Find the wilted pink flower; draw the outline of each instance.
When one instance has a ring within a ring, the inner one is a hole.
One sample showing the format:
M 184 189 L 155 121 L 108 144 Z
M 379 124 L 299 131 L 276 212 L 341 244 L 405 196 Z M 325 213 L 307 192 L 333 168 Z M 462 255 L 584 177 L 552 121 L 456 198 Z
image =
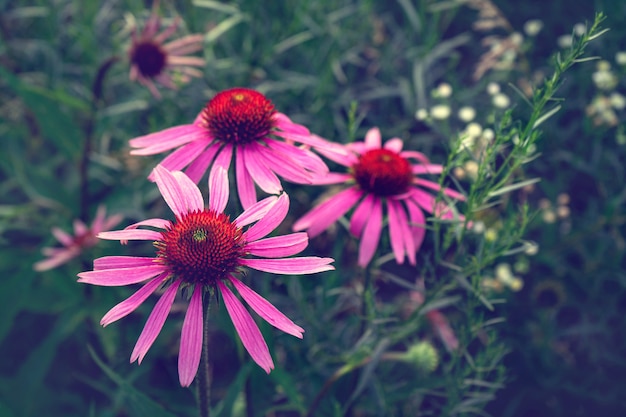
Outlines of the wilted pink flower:
M 155 98 L 160 98 L 160 94 L 156 86 L 155 81 L 170 89 L 178 89 L 174 80 L 180 83 L 188 83 L 192 77 L 203 77 L 203 72 L 193 67 L 204 67 L 205 63 L 204 59 L 186 55 L 202 50 L 204 36 L 200 34 L 188 35 L 178 39 L 165 43 L 166 39 L 176 32 L 180 19 L 176 18 L 174 22 L 159 33 L 161 20 L 157 14 L 158 1 L 155 1 L 152 12 L 140 34 L 136 34 L 135 28 L 131 35 L 131 45 L 128 52 L 130 63 L 130 81 L 137 81 L 148 88 Z
M 358 263 L 364 267 L 370 262 L 378 246 L 383 224 L 383 203 L 386 203 L 391 245 L 397 263 L 403 263 L 406 256 L 412 265 L 416 265 L 416 254 L 422 243 L 425 233 L 425 217 L 423 211 L 436 215 L 443 219 L 464 219 L 449 206 L 426 191 L 429 190 L 439 191 L 441 187 L 436 183 L 419 177 L 425 174 L 440 174 L 443 168 L 441 165 L 431 164 L 424 154 L 413 151 L 403 151 L 403 141 L 398 138 L 389 139 L 382 147 L 380 132 L 378 128 L 368 130 L 364 142 L 357 142 L 346 145 L 352 152 L 346 155 L 326 152 L 322 149 L 317 149 L 322 153 L 339 164 L 348 167 L 348 173 L 331 173 L 314 179 L 315 185 L 352 183 L 348 188 L 331 197 L 307 213 L 292 226 L 295 231 L 306 230 L 310 236 L 317 236 L 356 205 L 350 223 L 350 232 L 360 240 Z M 465 199 L 461 194 L 445 187 L 442 192 L 449 197 L 460 200 Z
M 277 175 L 295 183 L 311 183 L 313 174 L 319 175 L 328 173 L 328 168 L 320 158 L 309 150 L 295 146 L 293 142 L 320 147 L 322 141 L 315 139 L 304 126 L 294 123 L 285 115 L 276 111 L 272 102 L 259 92 L 243 88 L 233 88 L 219 93 L 210 100 L 192 124 L 178 126 L 130 140 L 133 155 L 151 155 L 178 148 L 160 163 L 169 170 L 178 170 L 187 167 L 185 172 L 194 182 L 198 183 L 211 164 L 213 171 L 221 167 L 228 171 L 234 152 L 237 189 L 243 207 L 247 208 L 257 201 L 255 183 L 268 194 L 278 194 L 283 190 Z
M 220 169 L 213 171 L 209 181 L 209 208 L 205 209 L 201 194 L 197 186 L 182 172 L 171 172 L 158 165 L 154 171 L 155 181 L 164 199 L 175 215 L 176 220 L 150 219 L 128 226 L 125 230 L 102 233 L 97 237 L 113 240 L 152 240 L 156 249 L 156 257 L 109 256 L 94 260 L 94 271 L 79 273 L 80 282 L 105 286 L 122 286 L 148 281 L 145 285 L 129 298 L 112 308 L 100 321 L 105 326 L 131 313 L 159 288 L 166 288 L 149 317 L 131 355 L 131 361 L 141 362 L 162 328 L 178 290 L 187 287 L 192 294 L 182 328 L 178 365 L 181 386 L 189 386 L 195 377 L 200 360 L 203 334 L 203 297 L 209 296 L 206 290 L 217 289 L 245 348 L 256 363 L 269 373 L 274 366 L 269 350 L 254 320 L 229 287 L 234 287 L 254 311 L 273 326 L 300 339 L 304 331 L 263 298 L 235 277 L 245 267 L 276 274 L 310 274 L 334 269 L 331 258 L 310 257 L 284 258 L 300 252 L 308 245 L 307 233 L 296 233 L 263 239 L 279 225 L 287 214 L 289 203 L 287 195 L 269 197 L 253 205 L 233 221 L 223 212 L 228 202 L 229 190 L 226 170 Z M 164 231 L 139 229 L 140 225 Z
M 96 235 L 101 232 L 107 231 L 121 222 L 123 217 L 120 215 L 114 215 L 107 218 L 105 206 L 100 206 L 90 228 L 82 220 L 77 219 L 73 221 L 74 235 L 69 234 L 59 228 L 55 227 L 52 229 L 52 233 L 57 240 L 64 246 L 60 247 L 49 247 L 43 248 L 42 252 L 48 258 L 34 264 L 35 271 L 43 271 L 55 268 L 80 255 L 83 250 L 95 246 L 98 242 Z

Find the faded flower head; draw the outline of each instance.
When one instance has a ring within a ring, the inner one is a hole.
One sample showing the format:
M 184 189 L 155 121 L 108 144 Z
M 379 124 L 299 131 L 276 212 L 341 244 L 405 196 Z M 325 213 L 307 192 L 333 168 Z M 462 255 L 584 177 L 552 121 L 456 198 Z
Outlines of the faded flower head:
M 176 149 L 160 163 L 169 170 L 179 170 L 185 168 L 185 173 L 197 184 L 211 165 L 212 172 L 221 167 L 228 171 L 234 154 L 236 181 L 239 197 L 244 209 L 257 202 L 256 185 L 267 194 L 278 194 L 283 190 L 278 176 L 292 182 L 309 184 L 314 176 L 328 173 L 328 168 L 321 159 L 307 148 L 295 146 L 296 142 L 307 146 L 333 146 L 313 137 L 307 128 L 293 122 L 285 115 L 277 111 L 272 102 L 259 92 L 245 88 L 232 88 L 216 94 L 198 115 L 192 124 L 178 126 L 130 140 L 133 155 L 150 155 Z
M 62 247 L 46 247 L 42 251 L 47 258 L 34 264 L 35 271 L 43 271 L 55 268 L 80 255 L 83 250 L 95 246 L 98 242 L 96 235 L 101 232 L 107 231 L 121 222 L 123 217 L 120 215 L 114 215 L 106 218 L 106 210 L 104 206 L 100 206 L 90 227 L 80 220 L 76 219 L 73 224 L 74 234 L 70 235 L 61 229 L 56 227 L 52 228 L 52 233 L 57 240 L 61 243 Z
M 247 268 L 278 274 L 310 274 L 334 269 L 331 258 L 306 257 L 286 258 L 302 251 L 309 244 L 306 232 L 266 238 L 285 218 L 289 205 L 287 194 L 269 197 L 253 205 L 234 220 L 223 213 L 228 201 L 229 191 L 226 171 L 220 168 L 212 173 L 209 183 L 209 207 L 205 209 L 202 196 L 196 185 L 183 172 L 171 172 L 158 165 L 154 171 L 155 181 L 164 199 L 175 215 L 175 220 L 150 219 L 128 226 L 125 230 L 100 233 L 98 238 L 123 241 L 132 240 L 151 240 L 156 250 L 155 257 L 110 256 L 94 260 L 94 270 L 78 274 L 80 282 L 104 286 L 123 286 L 148 281 L 136 293 L 110 310 L 100 321 L 105 326 L 131 313 L 159 288 L 166 288 L 149 317 L 131 355 L 131 361 L 142 361 L 158 335 L 168 315 L 179 289 L 187 288 L 191 296 L 182 329 L 178 364 L 180 385 L 189 386 L 195 377 L 199 365 L 203 340 L 203 299 L 215 291 L 220 294 L 227 311 L 242 342 L 254 361 L 268 373 L 274 366 L 269 350 L 254 320 L 232 291 L 232 286 L 255 312 L 273 326 L 291 335 L 302 338 L 303 329 L 295 324 L 267 301 L 239 280 L 238 276 Z
M 413 151 L 403 151 L 403 140 L 396 138 L 390 139 L 383 146 L 379 129 L 375 128 L 368 130 L 364 142 L 357 142 L 347 145 L 347 156 L 318 150 L 334 161 L 348 168 L 348 173 L 332 173 L 316 178 L 314 184 L 349 184 L 348 188 L 331 197 L 307 213 L 293 225 L 295 231 L 306 230 L 310 236 L 317 236 L 355 206 L 350 222 L 350 232 L 360 240 L 358 263 L 364 267 L 370 262 L 378 246 L 383 225 L 383 206 L 386 206 L 391 246 L 397 262 L 403 264 L 405 256 L 412 265 L 416 265 L 416 256 L 425 235 L 425 211 L 443 219 L 465 219 L 449 205 L 438 200 L 426 190 L 440 191 L 451 199 L 464 200 L 462 194 L 447 188 L 441 188 L 437 183 L 421 178 L 422 175 L 439 174 L 444 170 L 441 165 L 431 164 L 427 157 L 421 153 Z
M 202 50 L 204 36 L 200 34 L 188 35 L 166 43 L 166 40 L 176 32 L 180 19 L 176 18 L 174 22 L 160 32 L 161 18 L 157 15 L 158 1 L 155 1 L 152 12 L 141 32 L 137 35 L 135 27 L 131 35 L 131 45 L 128 51 L 128 56 L 130 63 L 130 81 L 137 81 L 148 88 L 156 99 L 161 96 L 154 82 L 156 82 L 170 89 L 177 89 L 177 83 L 188 83 L 192 77 L 203 77 L 203 72 L 195 67 L 204 67 L 205 63 L 204 59 L 187 55 Z

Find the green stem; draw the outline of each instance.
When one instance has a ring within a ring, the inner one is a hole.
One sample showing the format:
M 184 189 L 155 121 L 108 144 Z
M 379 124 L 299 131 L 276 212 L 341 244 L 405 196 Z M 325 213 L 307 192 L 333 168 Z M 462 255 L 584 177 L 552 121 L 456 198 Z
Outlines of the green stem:
M 210 312 L 211 300 L 213 294 L 210 290 L 205 296 L 203 300 L 204 306 L 202 351 L 199 373 L 198 387 L 199 407 L 199 413 L 200 417 L 210 417 L 210 398 L 211 370 L 209 360 L 209 333 L 208 329 Z

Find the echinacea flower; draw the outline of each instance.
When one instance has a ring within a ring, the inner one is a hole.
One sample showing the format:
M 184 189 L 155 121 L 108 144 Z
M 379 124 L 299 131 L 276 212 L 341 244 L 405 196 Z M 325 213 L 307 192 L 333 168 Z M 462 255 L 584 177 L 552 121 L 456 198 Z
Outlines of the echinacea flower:
M 185 173 L 197 184 L 212 163 L 212 170 L 222 168 L 228 171 L 234 153 L 237 190 L 243 207 L 247 208 L 257 201 L 255 183 L 268 194 L 278 194 L 283 190 L 278 176 L 295 183 L 310 183 L 313 176 L 327 173 L 328 169 L 324 162 L 310 150 L 295 146 L 293 142 L 314 146 L 321 146 L 322 141 L 315 139 L 304 126 L 294 123 L 284 114 L 277 112 L 272 102 L 259 92 L 244 88 L 234 88 L 217 93 L 199 114 L 192 124 L 177 126 L 130 140 L 133 155 L 151 155 L 178 148 L 160 163 L 169 170 L 179 170 L 187 167 Z
M 128 51 L 128 55 L 130 62 L 130 72 L 129 77 L 131 81 L 137 81 L 148 88 L 156 99 L 161 97 L 154 81 L 170 89 L 177 89 L 176 82 L 183 83 L 189 82 L 192 77 L 202 77 L 204 73 L 195 67 L 204 67 L 205 63 L 204 59 L 187 55 L 202 50 L 204 36 L 200 34 L 188 35 L 166 43 L 165 41 L 176 32 L 180 19 L 176 18 L 174 22 L 159 33 L 161 20 L 157 14 L 158 1 L 155 1 L 152 12 L 140 34 L 136 34 L 136 28 L 131 34 L 131 45 Z
M 119 224 L 123 217 L 120 215 L 114 215 L 106 218 L 106 210 L 104 206 L 100 206 L 90 227 L 77 218 L 73 223 L 74 235 L 69 234 L 57 227 L 52 228 L 52 233 L 57 240 L 62 244 L 62 247 L 49 247 L 43 248 L 42 253 L 48 258 L 34 264 L 35 271 L 43 271 L 55 268 L 80 255 L 83 250 L 95 246 L 98 242 L 96 235 L 101 232 L 107 231 Z
M 397 137 L 389 140 L 382 146 L 379 128 L 368 130 L 364 142 L 355 142 L 345 146 L 353 152 L 345 155 L 318 150 L 330 159 L 348 168 L 348 173 L 331 173 L 314 179 L 315 185 L 351 183 L 348 188 L 329 198 L 308 212 L 293 225 L 293 231 L 306 230 L 311 237 L 318 235 L 351 209 L 356 206 L 350 221 L 350 232 L 360 240 L 358 259 L 358 264 L 364 267 L 370 262 L 378 246 L 383 225 L 383 204 L 386 205 L 391 246 L 397 263 L 403 263 L 406 255 L 411 265 L 416 265 L 416 254 L 422 243 L 425 233 L 425 221 L 424 211 L 444 219 L 464 219 L 452 207 L 439 200 L 426 190 L 440 191 L 452 199 L 464 200 L 464 196 L 453 190 L 441 187 L 436 183 L 420 177 L 425 174 L 440 174 L 444 168 L 440 165 L 432 164 L 424 154 L 414 151 L 403 151 L 403 141 Z
M 291 335 L 302 338 L 303 329 L 295 324 L 266 300 L 244 284 L 236 277 L 245 267 L 276 274 L 310 274 L 334 269 L 331 258 L 307 257 L 285 258 L 303 250 L 308 244 L 307 233 L 294 233 L 282 236 L 264 238 L 282 222 L 288 212 L 289 202 L 286 194 L 268 197 L 253 205 L 233 221 L 223 212 L 228 202 L 229 191 L 227 173 L 222 169 L 215 170 L 209 179 L 209 207 L 205 209 L 201 193 L 197 187 L 183 172 L 171 172 L 158 165 L 154 171 L 155 181 L 164 199 L 175 215 L 175 221 L 154 218 L 135 223 L 124 230 L 101 233 L 98 238 L 114 240 L 151 240 L 156 248 L 156 257 L 109 256 L 94 260 L 94 270 L 78 274 L 79 282 L 104 286 L 123 286 L 148 281 L 136 293 L 110 310 L 100 321 L 105 326 L 131 313 L 159 288 L 166 288 L 148 319 L 131 355 L 131 362 L 141 362 L 162 328 L 179 289 L 187 287 L 191 296 L 182 328 L 178 364 L 180 385 L 189 386 L 195 377 L 200 362 L 203 339 L 203 299 L 215 289 L 221 295 L 223 302 L 243 345 L 256 363 L 269 373 L 274 366 L 269 350 L 255 322 L 230 288 L 234 288 L 255 312 L 273 326 Z M 139 227 L 157 228 L 163 231 L 147 230 Z

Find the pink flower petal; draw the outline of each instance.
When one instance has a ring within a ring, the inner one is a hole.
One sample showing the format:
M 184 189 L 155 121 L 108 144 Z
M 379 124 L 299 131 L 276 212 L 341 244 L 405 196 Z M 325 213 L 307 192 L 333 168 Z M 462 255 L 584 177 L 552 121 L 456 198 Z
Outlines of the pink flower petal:
M 381 199 L 375 199 L 372 208 L 371 214 L 364 228 L 363 235 L 361 238 L 358 257 L 358 264 L 363 267 L 366 267 L 374 255 L 378 246 L 382 227 L 382 203 Z
M 178 183 L 185 199 L 185 204 L 188 212 L 195 211 L 202 211 L 204 208 L 204 203 L 202 195 L 199 189 L 195 183 L 185 174 L 179 171 L 176 171 L 171 173 Z
M 245 250 L 251 254 L 257 256 L 274 258 L 290 256 L 298 253 L 305 249 L 308 244 L 308 237 L 306 233 L 301 232 L 258 240 L 247 244 Z
M 368 130 L 365 137 L 365 146 L 366 150 L 376 149 L 380 149 L 382 144 L 381 138 L 381 134 L 380 129 L 376 127 Z
M 81 278 L 77 282 L 103 286 L 123 286 L 138 283 L 154 277 L 159 274 L 166 271 L 167 267 L 161 264 L 154 264 L 147 266 L 139 266 L 128 268 L 117 268 L 102 270 L 82 272 L 77 275 Z
M 416 254 L 417 250 L 414 238 L 413 230 L 409 222 L 405 208 L 400 203 L 396 203 L 398 206 L 396 212 L 398 216 L 398 220 L 403 237 L 404 244 L 406 251 L 407 256 L 411 265 L 416 265 Z
M 404 261 L 404 248 L 405 250 L 404 236 L 401 228 L 404 226 L 408 229 L 408 224 L 402 225 L 399 219 L 398 211 L 402 209 L 398 203 L 388 198 L 387 200 L 389 227 L 390 240 L 392 249 L 395 256 L 395 259 L 398 264 L 402 264 Z
M 414 159 L 425 165 L 430 165 L 430 162 L 426 155 L 422 153 L 415 151 L 404 151 L 400 153 L 400 156 L 407 159 Z
M 153 171 L 154 176 L 157 186 L 165 201 L 177 218 L 180 218 L 188 213 L 187 200 L 181 187 L 175 176 L 173 176 L 171 172 L 159 165 L 157 165 Z
M 244 284 L 240 281 L 233 277 L 229 277 L 230 281 L 237 290 L 241 296 L 256 313 L 273 326 L 286 333 L 302 339 L 304 331 L 305 330 L 298 326 L 265 299 Z
M 201 154 L 197 158 L 192 161 L 185 171 L 186 175 L 195 183 L 197 184 L 205 173 L 212 162 L 215 155 L 220 148 L 218 144 L 213 143 Z
M 214 170 L 218 167 L 222 167 L 228 173 L 232 157 L 233 146 L 229 144 L 225 144 L 218 153 L 215 159 L 212 170 Z
M 355 237 L 360 238 L 366 223 L 370 216 L 374 202 L 378 197 L 372 194 L 368 194 L 363 200 L 356 208 L 351 218 L 350 225 L 350 231 Z
M 121 230 L 119 231 L 102 232 L 97 235 L 98 238 L 108 240 L 145 240 L 156 241 L 161 239 L 161 233 L 159 232 L 148 230 Z
M 223 213 L 228 202 L 229 194 L 229 185 L 227 172 L 222 167 L 218 166 L 211 171 L 209 181 L 209 208 L 219 213 Z
M 259 160 L 258 155 L 251 146 L 242 146 L 241 150 L 245 157 L 247 169 L 255 183 L 258 184 L 261 189 L 267 193 L 272 194 L 278 194 L 283 190 L 279 179 L 266 164 Z
M 148 266 L 158 264 L 156 258 L 139 257 L 125 256 L 106 256 L 94 260 L 94 270 L 118 269 L 123 268 L 131 268 L 141 266 Z
M 302 136 L 310 135 L 310 131 L 304 126 L 299 124 L 294 123 L 288 116 L 282 113 L 277 112 L 273 116 L 277 128 L 287 133 L 298 135 L 304 135 Z
M 270 196 L 254 204 L 248 208 L 240 215 L 234 220 L 234 224 L 238 227 L 243 227 L 247 225 L 255 222 L 262 218 L 271 210 L 278 200 L 278 197 L 274 196 Z
M 270 167 L 271 171 L 279 175 L 289 181 L 296 183 L 311 184 L 311 174 L 306 171 L 303 166 L 294 162 L 290 156 L 279 151 L 254 143 L 247 146 L 253 152 L 257 155 L 257 159 L 266 166 Z
M 203 290 L 201 285 L 196 285 L 193 292 L 182 327 L 180 346 L 178 360 L 179 381 L 182 387 L 186 387 L 190 386 L 197 373 L 201 357 L 203 338 L 203 318 L 202 295 Z
M 268 259 L 239 259 L 240 264 L 258 270 L 271 273 L 291 275 L 302 274 L 310 274 L 333 270 L 336 269 L 330 263 L 335 261 L 331 258 L 309 257 L 298 257 L 296 258 Z
M 85 235 L 89 230 L 89 229 L 85 224 L 85 223 L 78 219 L 75 219 L 73 222 L 74 235 L 77 236 Z
M 156 218 L 152 218 L 154 219 L 149 219 L 138 222 L 130 225 L 124 228 L 124 230 L 132 230 L 137 228 L 140 226 L 146 226 L 164 229 L 167 229 L 172 223 L 168 220 Z
M 177 280 L 170 285 L 156 304 L 147 320 L 142 332 L 139 337 L 131 355 L 130 362 L 137 360 L 140 364 L 160 332 L 164 324 L 169 313 L 181 281 Z
M 102 318 L 100 322 L 101 326 L 106 326 L 126 316 L 135 310 L 152 294 L 158 289 L 166 278 L 168 274 L 164 273 L 149 281 L 141 288 L 128 298 L 115 306 L 106 313 Z
M 239 198 L 244 210 L 252 206 L 257 200 L 255 185 L 246 167 L 244 152 L 243 152 L 239 146 L 236 151 L 236 179 Z
M 254 361 L 268 373 L 275 368 L 268 348 L 261 333 L 253 319 L 238 299 L 234 295 L 228 287 L 224 285 L 221 281 L 216 281 L 228 313 L 239 336 L 244 346 Z
M 319 234 L 326 229 L 349 210 L 353 207 L 363 194 L 355 187 L 351 187 L 331 197 L 311 210 L 294 223 L 293 230 L 298 231 L 307 229 L 309 236 L 313 237 Z
M 392 138 L 385 142 L 384 147 L 386 149 L 392 151 L 396 153 L 400 153 L 402 150 L 403 146 L 403 142 L 401 139 L 397 138 Z
M 286 217 L 289 207 L 289 198 L 287 194 L 283 193 L 278 198 L 278 199 L 268 212 L 259 221 L 244 232 L 243 237 L 249 243 L 264 237 L 273 231 Z
M 435 197 L 427 193 L 416 188 L 413 188 L 411 195 L 411 199 L 427 212 L 429 213 L 433 213 L 435 206 L 436 201 Z
M 430 174 L 441 174 L 443 171 L 443 167 L 442 165 L 434 164 L 421 164 L 417 165 L 412 165 L 412 170 L 413 174 L 417 175 Z
M 187 166 L 188 165 L 203 152 L 210 142 L 211 138 L 203 138 L 186 144 L 176 150 L 170 154 L 160 162 L 160 165 L 170 171 L 177 171 Z M 155 179 L 152 173 L 148 178 L 153 181 Z
M 284 155 L 305 169 L 311 172 L 321 174 L 328 172 L 328 167 L 318 156 L 309 150 L 300 148 L 288 143 L 277 140 L 266 138 L 265 142 L 268 147 Z M 335 146 L 333 149 L 337 149 Z
M 65 263 L 72 259 L 80 254 L 80 248 L 75 246 L 67 249 L 60 250 L 56 251 L 53 255 L 51 253 L 49 258 L 35 263 L 33 267 L 35 271 L 44 271 L 52 269 Z
M 135 138 L 129 141 L 131 148 L 142 148 L 140 149 L 135 149 L 131 151 L 131 155 L 150 155 L 163 152 L 175 148 L 192 141 L 205 138 L 208 131 L 196 125 L 191 124 L 172 127 L 162 131 Z
M 51 231 L 53 235 L 61 244 L 65 246 L 69 246 L 72 245 L 74 240 L 72 236 L 61 229 L 56 227 L 54 227 Z
M 318 176 L 314 176 L 311 181 L 311 184 L 318 185 L 322 185 L 341 184 L 346 183 L 352 180 L 352 175 L 344 173 L 332 173 L 322 174 Z
M 409 213 L 410 225 L 413 236 L 415 247 L 415 252 L 417 252 L 420 248 L 424 239 L 426 231 L 426 226 L 425 217 L 422 211 L 413 201 L 409 200 L 404 200 Z
M 449 188 L 443 188 L 437 183 L 430 181 L 418 178 L 413 181 L 414 184 L 422 187 L 427 188 L 438 191 L 441 190 L 446 195 L 452 198 L 460 200 L 465 202 L 465 196 L 462 194 Z

